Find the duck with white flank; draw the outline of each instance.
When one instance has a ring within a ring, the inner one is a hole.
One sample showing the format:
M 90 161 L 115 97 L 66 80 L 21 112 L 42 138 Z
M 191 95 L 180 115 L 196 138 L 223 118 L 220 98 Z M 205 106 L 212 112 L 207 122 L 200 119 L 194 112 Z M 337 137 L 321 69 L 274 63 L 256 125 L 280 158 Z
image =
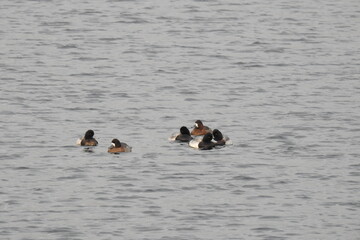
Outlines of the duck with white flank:
M 195 148 L 202 150 L 209 150 L 215 147 L 215 143 L 212 141 L 213 137 L 212 133 L 206 133 L 200 142 L 198 139 L 191 140 L 189 143 L 189 146 Z
M 82 138 L 77 140 L 77 144 L 83 146 L 97 146 L 98 144 L 97 140 L 94 137 L 94 131 L 92 130 L 88 130 Z

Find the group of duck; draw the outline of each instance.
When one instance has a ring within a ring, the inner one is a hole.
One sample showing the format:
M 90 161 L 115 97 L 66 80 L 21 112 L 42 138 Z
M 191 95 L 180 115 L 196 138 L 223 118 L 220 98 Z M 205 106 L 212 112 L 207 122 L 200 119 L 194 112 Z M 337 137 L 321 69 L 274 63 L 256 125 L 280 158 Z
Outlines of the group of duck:
M 112 140 L 111 145 L 108 149 L 108 152 L 111 153 L 130 152 L 131 152 L 132 148 L 127 144 L 123 142 L 121 142 L 117 139 L 116 138 Z M 77 145 L 86 146 L 96 146 L 98 145 L 98 141 L 94 138 L 94 131 L 92 130 L 88 130 L 83 137 L 77 140 Z
M 169 139 L 170 141 L 185 142 L 191 147 L 203 150 L 209 150 L 219 146 L 223 146 L 227 144 L 231 144 L 230 139 L 226 136 L 225 136 L 217 129 L 212 130 L 208 127 L 203 125 L 202 120 L 197 120 L 195 123 L 194 129 L 190 132 L 188 128 L 183 125 L 180 129 L 180 133 L 173 134 Z M 108 153 L 132 152 L 132 148 L 127 144 L 118 140 L 119 139 L 114 138 L 111 143 L 111 145 L 108 149 Z M 88 130 L 83 137 L 77 140 L 77 145 L 86 146 L 98 146 L 98 141 L 94 137 L 94 130 Z
M 197 120 L 195 123 L 194 129 L 190 132 L 188 128 L 183 125 L 180 129 L 180 133 L 173 134 L 169 139 L 170 141 L 185 142 L 191 147 L 196 148 L 202 150 L 209 150 L 218 147 L 231 144 L 229 137 L 223 135 L 221 131 L 217 129 L 212 130 L 207 126 L 204 125 L 201 120 Z

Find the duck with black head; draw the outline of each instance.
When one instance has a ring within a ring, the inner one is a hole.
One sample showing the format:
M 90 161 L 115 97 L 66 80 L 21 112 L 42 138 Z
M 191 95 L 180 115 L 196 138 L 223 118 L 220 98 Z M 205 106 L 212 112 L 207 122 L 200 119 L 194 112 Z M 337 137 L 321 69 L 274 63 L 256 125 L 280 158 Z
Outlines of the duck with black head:
M 121 142 L 117 139 L 113 139 L 112 141 L 112 145 L 108 148 L 108 152 L 111 153 L 129 152 L 133 151 L 132 150 L 132 147 L 131 147 L 127 144 L 123 142 Z
M 180 133 L 173 134 L 169 139 L 171 141 L 184 142 L 188 142 L 193 139 L 192 138 L 190 132 L 188 128 L 184 126 L 183 125 L 180 129 Z
M 98 141 L 94 138 L 94 131 L 90 129 L 91 130 L 88 130 L 82 138 L 77 140 L 77 144 L 83 146 L 96 146 L 98 145 Z
M 206 133 L 200 142 L 195 139 L 189 142 L 189 146 L 195 148 L 202 150 L 209 150 L 215 147 L 215 143 L 212 141 L 213 137 L 212 133 Z
M 215 142 L 215 146 L 223 146 L 227 144 L 230 144 L 231 142 L 229 138 L 229 137 L 223 135 L 218 129 L 214 129 L 213 132 L 213 137 Z
M 197 120 L 195 123 L 194 129 L 191 131 L 191 135 L 198 136 L 205 135 L 206 133 L 210 133 L 212 132 L 210 128 L 206 126 L 204 126 L 201 120 Z

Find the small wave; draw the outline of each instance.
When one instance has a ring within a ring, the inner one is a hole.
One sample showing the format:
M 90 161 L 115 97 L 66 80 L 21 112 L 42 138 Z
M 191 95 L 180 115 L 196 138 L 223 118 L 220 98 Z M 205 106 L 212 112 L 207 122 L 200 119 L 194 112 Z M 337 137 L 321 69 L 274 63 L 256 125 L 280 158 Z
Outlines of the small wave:
M 231 179 L 235 180 L 239 180 L 250 181 L 257 180 L 257 179 L 252 177 L 240 175 L 241 176 L 236 176 Z
M 257 232 L 281 232 L 281 230 L 275 228 L 263 227 L 258 227 L 260 228 L 256 228 L 250 229 Z
M 17 167 L 12 169 L 16 170 L 28 170 L 31 168 L 27 167 Z
M 39 25 L 42 26 L 50 26 L 54 27 L 63 26 L 68 26 L 72 24 L 69 22 L 63 22 L 59 21 L 57 22 L 43 22 Z
M 134 19 L 130 20 L 121 20 L 116 23 L 132 24 L 143 24 L 148 23 L 148 21 L 141 19 Z
M 62 49 L 76 49 L 79 47 L 75 44 L 59 44 L 58 43 L 57 48 Z

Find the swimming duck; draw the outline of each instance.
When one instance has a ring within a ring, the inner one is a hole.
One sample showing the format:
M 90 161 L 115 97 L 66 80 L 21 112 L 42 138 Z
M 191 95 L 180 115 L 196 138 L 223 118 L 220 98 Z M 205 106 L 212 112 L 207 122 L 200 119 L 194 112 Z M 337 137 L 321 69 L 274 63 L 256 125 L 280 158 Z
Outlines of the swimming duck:
M 187 142 L 188 142 L 193 139 L 192 138 L 190 132 L 188 128 L 184 126 L 183 125 L 180 129 L 180 133 L 173 134 L 169 139 L 170 141 Z
M 208 127 L 203 125 L 202 121 L 201 120 L 197 120 L 195 123 L 195 128 L 191 131 L 191 135 L 199 136 L 201 135 L 205 135 L 205 134 L 210 132 L 211 134 L 211 129 Z
M 212 149 L 215 145 L 214 141 L 213 143 L 212 141 L 213 137 L 212 133 L 206 133 L 202 139 L 203 140 L 199 141 L 196 139 L 193 140 L 189 142 L 189 146 L 195 148 L 197 148 L 201 150 L 208 150 Z
M 92 130 L 88 130 L 82 138 L 77 140 L 77 144 L 83 146 L 97 146 L 98 144 L 97 140 L 93 137 L 94 135 L 94 131 Z
M 222 146 L 226 144 L 229 144 L 230 140 L 227 136 L 224 137 L 222 133 L 217 129 L 214 129 L 213 132 L 213 136 L 215 141 L 216 141 L 215 145 L 218 146 Z
M 132 148 L 133 147 L 131 147 L 125 143 L 121 142 L 117 139 L 113 139 L 112 141 L 112 145 L 108 148 L 108 152 L 111 153 L 127 152 L 131 152 Z

